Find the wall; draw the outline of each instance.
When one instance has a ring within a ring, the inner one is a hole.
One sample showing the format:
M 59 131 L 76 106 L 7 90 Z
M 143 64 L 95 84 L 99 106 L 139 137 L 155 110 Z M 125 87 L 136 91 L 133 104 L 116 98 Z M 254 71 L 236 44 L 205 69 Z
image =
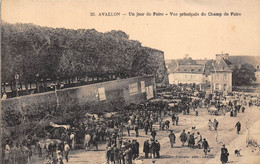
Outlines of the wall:
M 175 73 L 174 76 L 174 82 L 175 84 L 184 83 L 182 84 L 188 83 L 192 83 L 199 84 L 203 83 L 203 74 L 199 74 L 185 73 Z
M 255 73 L 256 80 L 255 83 L 260 84 L 260 70 L 257 70 Z
M 170 73 L 168 76 L 169 82 L 169 84 L 174 84 L 174 73 Z
M 226 86 L 225 92 L 231 92 L 232 90 L 232 73 L 228 72 L 217 72 L 217 75 L 215 73 L 211 73 L 211 91 L 213 92 L 217 90 L 218 91 L 224 91 L 224 83 Z M 224 79 L 224 77 L 226 74 L 226 79 Z M 218 74 L 219 77 L 217 77 Z
M 121 109 L 125 106 L 131 103 L 138 103 L 147 99 L 147 94 L 145 90 L 141 91 L 141 81 L 144 81 L 145 87 L 152 86 L 153 94 L 156 95 L 155 90 L 155 80 L 153 76 L 145 76 L 141 77 L 137 77 L 100 83 L 65 89 L 55 91 L 32 95 L 24 96 L 2 100 L 2 107 L 3 111 L 14 110 L 19 111 L 23 111 L 25 114 L 32 113 L 32 115 L 36 113 L 41 113 L 40 116 L 31 116 L 34 117 L 42 117 L 41 115 L 47 110 L 55 110 L 58 104 L 60 105 L 61 109 L 74 110 L 75 106 L 80 107 L 84 107 L 89 112 L 93 112 L 110 111 L 116 109 Z M 137 84 L 137 88 L 134 93 L 130 96 L 129 89 L 129 84 L 133 84 L 133 83 Z M 105 92 L 103 94 L 100 88 L 104 88 Z

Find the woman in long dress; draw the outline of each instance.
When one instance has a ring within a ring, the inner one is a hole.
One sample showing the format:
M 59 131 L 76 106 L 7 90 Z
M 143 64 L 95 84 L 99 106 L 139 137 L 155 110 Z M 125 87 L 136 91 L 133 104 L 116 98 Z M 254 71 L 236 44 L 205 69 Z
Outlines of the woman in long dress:
M 227 148 L 226 149 L 224 144 L 221 149 L 221 160 L 222 164 L 227 163 L 229 154 Z

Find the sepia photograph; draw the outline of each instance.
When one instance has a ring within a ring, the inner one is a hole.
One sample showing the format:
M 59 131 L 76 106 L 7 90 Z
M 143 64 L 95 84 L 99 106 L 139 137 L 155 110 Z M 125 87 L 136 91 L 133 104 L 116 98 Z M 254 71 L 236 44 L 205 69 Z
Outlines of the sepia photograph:
M 1 0 L 1 60 L 0 159 L 0 164 L 178 164 L 260 164 L 260 0 L 141 0 Z

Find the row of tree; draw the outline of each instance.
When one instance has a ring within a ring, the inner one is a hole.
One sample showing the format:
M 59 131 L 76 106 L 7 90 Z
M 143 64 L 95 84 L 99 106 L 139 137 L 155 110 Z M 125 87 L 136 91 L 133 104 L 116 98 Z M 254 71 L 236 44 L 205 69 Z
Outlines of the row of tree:
M 100 76 L 104 77 L 113 74 L 125 77 L 131 77 L 152 74 L 156 76 L 156 81 L 159 82 L 163 79 L 166 70 L 162 51 L 143 47 L 139 41 L 129 40 L 129 36 L 124 31 L 114 31 L 103 33 L 98 32 L 94 29 L 82 29 L 74 30 L 62 28 L 53 28 L 37 26 L 32 24 L 10 24 L 3 21 L 1 29 L 2 39 L 1 43 L 2 53 L 1 59 L 2 61 L 2 82 L 13 82 L 15 73 L 19 75 L 19 81 L 24 82 L 26 87 L 30 83 L 38 79 L 45 79 L 50 78 L 54 81 L 58 77 L 61 79 L 76 77 L 81 77 L 92 76 L 96 77 Z

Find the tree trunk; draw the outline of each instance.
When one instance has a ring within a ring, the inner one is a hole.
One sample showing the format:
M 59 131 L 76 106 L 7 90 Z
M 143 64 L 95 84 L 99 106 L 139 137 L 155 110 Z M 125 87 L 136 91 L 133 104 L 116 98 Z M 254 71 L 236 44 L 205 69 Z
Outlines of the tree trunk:
M 4 82 L 2 86 L 3 87 L 3 91 L 6 92 L 6 86 Z
M 11 91 L 13 91 L 13 81 L 12 83 L 11 81 L 10 86 Z
M 47 91 L 47 82 L 45 77 L 44 82 L 44 90 Z
M 27 96 L 29 94 L 28 87 L 28 82 L 26 80 L 25 84 L 26 94 Z

